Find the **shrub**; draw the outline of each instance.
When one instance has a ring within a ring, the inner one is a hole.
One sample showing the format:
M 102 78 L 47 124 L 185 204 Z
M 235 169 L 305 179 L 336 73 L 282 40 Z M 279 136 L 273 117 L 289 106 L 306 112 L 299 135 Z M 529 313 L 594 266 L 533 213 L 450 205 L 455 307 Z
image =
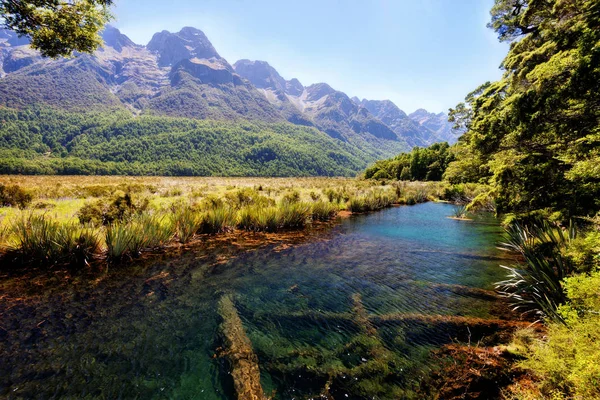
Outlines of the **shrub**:
M 508 272 L 508 279 L 496 284 L 501 294 L 511 300 L 516 309 L 556 321 L 564 321 L 557 311 L 559 305 L 565 303 L 565 294 L 560 282 L 573 271 L 569 259 L 563 256 L 563 252 L 568 243 L 575 237 L 575 231 L 573 227 L 565 231 L 556 225 L 544 219 L 540 219 L 527 225 L 515 222 L 506 228 L 508 238 L 507 242 L 501 244 L 501 248 L 520 256 L 523 261 L 510 267 L 503 266 Z
M 32 194 L 31 194 L 19 186 L 17 185 L 8 185 L 0 184 L 0 203 L 2 206 L 17 207 L 23 209 L 27 207 L 31 202 L 33 198 Z
M 532 371 L 539 379 L 539 389 L 542 394 L 550 398 L 594 399 L 600 398 L 600 298 L 597 291 L 600 286 L 600 272 L 595 272 L 589 276 L 579 275 L 565 279 L 563 283 L 568 299 L 568 303 L 560 308 L 560 312 L 567 324 L 553 323 L 549 325 L 545 338 L 532 341 L 524 346 L 527 359 L 520 365 Z
M 79 221 L 83 224 L 90 223 L 98 225 L 100 224 L 107 225 L 117 221 L 122 221 L 127 220 L 137 213 L 141 213 L 147 209 L 149 202 L 147 197 L 140 201 L 135 201 L 130 193 L 117 192 L 111 200 L 99 200 L 93 203 L 87 204 L 80 209 L 77 214 Z
M 596 230 L 592 230 L 578 237 L 571 241 L 565 252 L 566 257 L 568 257 L 575 269 L 579 272 L 589 272 L 600 268 L 600 232 Z

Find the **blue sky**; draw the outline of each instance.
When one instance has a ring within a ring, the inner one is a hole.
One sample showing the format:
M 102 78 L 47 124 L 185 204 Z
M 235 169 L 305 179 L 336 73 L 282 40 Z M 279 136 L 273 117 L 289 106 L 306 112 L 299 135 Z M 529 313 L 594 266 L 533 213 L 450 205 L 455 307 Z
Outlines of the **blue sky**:
M 243 58 L 268 61 L 285 79 L 298 78 L 305 86 L 319 82 L 325 82 L 351 96 L 372 99 L 390 99 L 408 113 L 422 107 L 435 112 L 444 111 L 463 100 L 464 96 L 480 84 L 501 77 L 499 66 L 508 49 L 507 45 L 498 42 L 494 33 L 485 27 L 493 0 L 238 0 L 117 0 L 113 12 L 117 19 L 112 23 L 137 43 L 146 45 L 154 33 L 165 29 L 174 32 L 185 26 L 192 26 L 203 30 L 220 54 L 231 63 Z

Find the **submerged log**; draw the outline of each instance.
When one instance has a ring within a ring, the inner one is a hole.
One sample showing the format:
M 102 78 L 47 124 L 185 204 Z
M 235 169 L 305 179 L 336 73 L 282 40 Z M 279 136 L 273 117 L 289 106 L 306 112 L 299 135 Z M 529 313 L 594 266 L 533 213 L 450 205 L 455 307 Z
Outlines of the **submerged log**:
M 432 325 L 443 324 L 458 326 L 475 326 L 496 327 L 504 329 L 531 327 L 532 322 L 509 320 L 493 319 L 448 315 L 433 315 L 410 313 L 399 313 L 395 314 L 388 314 L 369 317 L 375 325 L 380 325 L 386 323 L 402 322 L 403 323 L 423 323 Z
M 377 331 L 371 322 L 368 314 L 362 302 L 362 297 L 358 292 L 352 295 L 354 322 L 363 332 L 369 336 L 374 337 L 377 335 Z
M 250 341 L 246 334 L 234 303 L 230 295 L 225 295 L 220 298 L 218 309 L 220 315 L 222 319 L 221 328 L 221 332 L 223 336 L 225 350 L 223 355 L 229 360 L 231 369 L 231 375 L 233 379 L 236 396 L 237 400 L 267 400 L 260 383 L 260 373 L 257 356 L 254 352 Z
M 487 327 L 497 329 L 506 329 L 511 330 L 517 328 L 536 327 L 537 325 L 527 321 L 496 319 L 448 315 L 433 315 L 414 313 L 396 313 L 377 315 L 366 315 L 366 313 L 357 313 L 356 304 L 352 313 L 342 312 L 343 313 L 315 311 L 295 312 L 284 314 L 269 314 L 268 316 L 274 320 L 315 322 L 331 324 L 355 324 L 361 330 L 365 329 L 370 330 L 385 324 L 387 325 L 396 323 L 409 324 L 425 324 L 433 326 L 442 325 L 446 326 L 463 327 L 467 326 L 474 327 Z

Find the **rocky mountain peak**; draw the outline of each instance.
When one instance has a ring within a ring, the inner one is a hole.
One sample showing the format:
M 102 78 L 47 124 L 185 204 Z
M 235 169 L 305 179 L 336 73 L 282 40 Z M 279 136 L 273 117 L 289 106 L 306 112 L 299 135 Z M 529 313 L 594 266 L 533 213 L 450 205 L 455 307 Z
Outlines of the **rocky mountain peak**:
M 102 33 L 102 38 L 106 46 L 113 47 L 116 51 L 121 52 L 124 47 L 136 47 L 137 45 L 130 39 L 125 35 L 121 33 L 118 29 L 110 25 L 107 25 Z
M 254 61 L 243 59 L 238 61 L 234 65 L 235 71 L 241 76 L 249 80 L 256 88 L 271 90 L 279 93 L 279 96 L 286 94 L 293 96 L 300 96 L 304 90 L 304 86 L 295 78 L 287 81 L 267 62 L 258 60 Z
M 336 93 L 336 91 L 332 87 L 325 83 L 317 83 L 310 86 L 306 88 L 308 95 L 307 100 L 311 101 L 315 101 L 320 99 L 328 95 Z
M 300 82 L 298 79 L 294 78 L 286 82 L 286 93 L 293 96 L 299 96 L 303 93 L 304 89 L 304 87 Z
M 409 114 L 409 117 L 412 119 L 424 118 L 429 116 L 430 114 L 428 111 L 422 108 L 421 108 L 419 109 L 418 109 L 412 113 Z
M 159 57 L 159 66 L 163 67 L 176 65 L 179 61 L 195 58 L 204 59 L 217 58 L 221 58 L 211 43 L 203 32 L 193 27 L 186 27 L 176 34 L 165 30 L 154 35 L 147 46 L 148 50 L 157 52 Z
M 408 117 L 406 113 L 396 106 L 392 101 L 388 100 L 371 100 L 363 99 L 360 103 L 363 107 L 367 108 L 371 113 L 381 119 L 385 116 L 391 119 L 404 119 Z
M 255 87 L 262 89 L 270 89 L 285 92 L 286 88 L 286 81 L 280 76 L 278 72 L 265 61 L 253 61 L 244 59 L 238 61 L 234 64 L 234 68 L 237 73 L 251 82 Z

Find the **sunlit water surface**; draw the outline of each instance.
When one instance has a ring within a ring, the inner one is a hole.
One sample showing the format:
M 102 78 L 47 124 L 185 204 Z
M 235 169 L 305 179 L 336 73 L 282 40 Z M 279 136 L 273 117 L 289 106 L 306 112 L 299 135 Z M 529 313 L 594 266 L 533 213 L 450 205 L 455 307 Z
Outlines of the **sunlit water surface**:
M 9 305 L 0 303 L 0 395 L 5 398 L 234 399 L 227 361 L 222 354 L 217 306 L 221 296 L 231 295 L 258 358 L 264 392 L 279 399 L 315 399 L 326 393 L 332 398 L 390 398 L 413 397 L 428 374 L 429 351 L 466 334 L 436 323 L 414 323 L 422 316 L 454 315 L 493 318 L 494 299 L 470 293 L 467 287 L 489 289 L 503 276 L 495 246 L 501 233 L 495 220 L 459 221 L 447 218 L 454 211 L 450 205 L 430 203 L 414 206 L 392 208 L 381 212 L 348 218 L 318 238 L 275 252 L 271 246 L 238 253 L 226 246 L 206 251 L 189 250 L 176 257 L 163 256 L 142 265 L 130 265 L 93 282 L 64 286 L 54 292 L 41 285 L 39 294 L 33 281 L 28 294 L 38 299 Z M 365 320 L 357 316 L 357 304 L 365 310 L 368 318 L 383 317 L 365 328 Z M 410 315 L 413 319 L 395 318 Z

